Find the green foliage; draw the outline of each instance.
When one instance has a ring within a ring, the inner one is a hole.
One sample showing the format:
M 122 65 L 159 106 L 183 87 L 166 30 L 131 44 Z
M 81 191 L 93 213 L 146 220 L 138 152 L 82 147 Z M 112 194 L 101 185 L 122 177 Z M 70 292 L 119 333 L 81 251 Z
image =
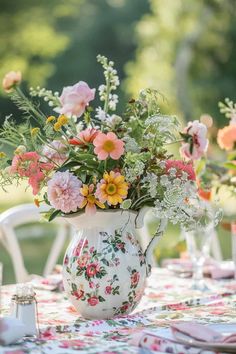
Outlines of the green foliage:
M 195 1 L 169 0 L 165 1 L 157 0 L 150 0 L 152 14 L 144 16 L 137 26 L 138 47 L 135 61 L 129 63 L 126 67 L 128 78 L 126 82 L 127 91 L 131 94 L 135 94 L 143 87 L 157 88 L 169 98 L 169 110 L 177 110 L 188 120 L 198 119 L 204 111 L 221 118 L 215 103 L 225 97 L 235 96 L 236 74 L 235 60 L 236 50 L 235 44 L 236 40 L 236 9 L 234 0 L 227 0 L 223 1 L 215 0 L 208 1 L 204 0 Z

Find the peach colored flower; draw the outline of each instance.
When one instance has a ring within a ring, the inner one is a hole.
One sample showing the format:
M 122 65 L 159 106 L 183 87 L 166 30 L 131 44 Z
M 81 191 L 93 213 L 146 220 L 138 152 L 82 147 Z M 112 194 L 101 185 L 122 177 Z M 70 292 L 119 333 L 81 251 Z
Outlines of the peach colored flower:
M 183 133 L 187 135 L 187 136 L 184 143 L 182 143 L 182 145 L 180 149 L 180 153 L 183 158 L 191 159 L 195 160 L 200 158 L 206 151 L 208 147 L 207 130 L 206 126 L 198 121 L 199 120 L 196 120 L 192 122 L 188 122 L 187 128 L 186 126 Z
M 2 84 L 3 88 L 6 92 L 10 92 L 14 86 L 20 83 L 22 79 L 22 75 L 20 71 L 9 71 L 11 72 L 7 73 L 3 79 Z
M 69 116 L 74 115 L 78 117 L 80 117 L 84 112 L 86 107 L 89 103 L 89 102 L 95 98 L 95 89 L 90 89 L 86 82 L 81 81 L 72 86 L 64 87 L 61 96 L 59 97 L 61 105 L 61 107 L 55 109 L 55 111 L 61 114 L 65 114 Z
M 78 136 L 71 139 L 69 139 L 69 143 L 73 145 L 87 145 L 88 143 L 92 143 L 99 132 L 99 131 L 93 128 L 87 128 L 79 133 Z
M 117 172 L 112 171 L 108 174 L 107 172 L 104 173 L 103 178 L 97 186 L 97 189 L 95 195 L 102 203 L 106 202 L 110 205 L 117 205 L 118 203 L 122 203 L 123 199 L 127 198 L 128 189 L 128 185 L 126 181 L 125 183 L 125 178 L 121 174 Z
M 80 206 L 81 209 L 85 207 L 85 212 L 89 215 L 96 213 L 96 204 L 99 208 L 104 209 L 105 207 L 105 205 L 95 198 L 94 194 L 93 193 L 94 189 L 94 185 L 92 184 L 88 185 L 90 186 L 84 184 L 82 188 L 80 190 L 81 195 L 85 197 L 84 198 Z
M 48 199 L 50 203 L 55 209 L 60 210 L 65 213 L 74 212 L 78 209 L 82 202 L 83 198 L 80 193 L 80 189 L 82 184 L 78 178 L 68 171 L 63 172 L 56 172 L 53 176 L 48 182 Z
M 105 160 L 108 156 L 117 161 L 124 152 L 124 143 L 122 140 L 118 139 L 116 135 L 112 132 L 110 132 L 106 134 L 100 132 L 96 137 L 93 142 L 93 143 L 95 147 L 94 151 L 97 156 L 99 160 Z
M 235 148 L 236 140 L 236 124 L 232 124 L 232 125 L 227 126 L 222 129 L 219 129 L 217 139 L 218 145 L 219 143 L 220 148 L 228 151 L 232 150 Z

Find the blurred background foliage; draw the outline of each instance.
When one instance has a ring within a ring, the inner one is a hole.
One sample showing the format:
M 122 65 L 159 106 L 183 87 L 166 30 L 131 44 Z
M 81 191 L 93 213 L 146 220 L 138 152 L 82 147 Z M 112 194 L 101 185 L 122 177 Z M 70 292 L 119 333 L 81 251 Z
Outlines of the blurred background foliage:
M 124 105 L 125 100 L 137 95 L 142 86 L 158 89 L 167 99 L 161 102 L 162 107 L 167 113 L 178 114 L 184 121 L 198 119 L 202 113 L 208 113 L 213 116 L 217 125 L 222 127 L 226 122 L 218 112 L 217 102 L 227 96 L 235 101 L 236 71 L 236 11 L 235 0 L 115 0 L 42 0 L 38 1 L 26 0 L 0 0 L 0 80 L 9 70 L 21 70 L 24 78 L 24 86 L 41 86 L 61 92 L 63 86 L 73 84 L 80 80 L 87 81 L 91 87 L 96 87 L 101 83 L 102 73 L 96 61 L 96 55 L 100 53 L 115 61 L 122 83 L 119 91 L 121 112 Z M 23 234 L 29 233 L 35 239 L 27 240 L 23 237 L 23 245 L 28 263 L 33 271 L 37 272 L 37 266 L 41 261 L 41 255 L 45 254 L 51 241 L 41 238 L 38 245 L 32 228 L 24 229 Z M 0 211 L 22 202 L 32 201 L 31 194 L 22 187 L 12 186 L 7 194 L 0 190 Z M 157 251 L 158 258 L 166 256 L 176 256 L 184 249 L 183 242 L 176 237 L 177 229 L 170 228 L 161 247 Z M 5 116 L 12 113 L 17 121 L 21 122 L 21 115 L 0 88 L 0 125 L 4 122 Z M 0 247 L 0 259 L 5 265 L 5 281 L 13 281 L 9 260 L 4 250 Z M 221 240 L 225 257 L 229 256 L 229 239 L 222 233 Z M 52 236 L 52 232 L 48 229 L 48 236 Z

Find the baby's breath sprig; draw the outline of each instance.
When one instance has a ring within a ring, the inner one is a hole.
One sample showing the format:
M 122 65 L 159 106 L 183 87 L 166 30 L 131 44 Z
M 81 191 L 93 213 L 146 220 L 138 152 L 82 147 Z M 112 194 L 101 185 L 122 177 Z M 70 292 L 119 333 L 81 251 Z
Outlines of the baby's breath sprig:
M 59 96 L 59 92 L 53 92 L 52 90 L 48 90 L 39 86 L 38 86 L 35 88 L 31 87 L 29 90 L 29 93 L 31 97 L 38 97 L 43 98 L 45 102 L 47 102 L 50 107 L 56 107 L 60 106 Z
M 224 114 L 226 117 L 227 118 L 232 119 L 236 119 L 236 103 L 235 103 L 231 100 L 229 98 L 225 98 L 225 102 L 219 102 L 218 105 L 220 109 L 220 112 Z

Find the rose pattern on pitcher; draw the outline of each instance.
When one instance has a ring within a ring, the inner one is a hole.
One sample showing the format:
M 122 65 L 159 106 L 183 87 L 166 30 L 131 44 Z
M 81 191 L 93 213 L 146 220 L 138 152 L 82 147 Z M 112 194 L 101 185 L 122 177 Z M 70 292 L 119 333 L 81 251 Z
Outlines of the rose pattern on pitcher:
M 71 268 L 75 270 L 75 280 L 67 279 L 70 289 L 71 295 L 78 301 L 86 302 L 88 306 L 95 307 L 99 304 L 108 300 L 110 296 L 120 295 L 120 281 L 119 274 L 114 274 L 107 279 L 110 272 L 110 268 L 119 266 L 121 262 L 121 254 L 127 254 L 127 247 L 126 243 L 135 246 L 135 256 L 138 256 L 140 268 L 146 263 L 141 249 L 138 242 L 128 231 L 124 233 L 122 229 L 114 230 L 114 235 L 103 231 L 98 233 L 102 238 L 102 248 L 97 251 L 94 246 L 91 247 L 87 239 L 83 238 L 77 244 L 72 251 L 72 257 L 66 256 L 64 262 L 66 266 L 66 272 L 72 276 Z M 137 289 L 140 278 L 140 272 L 136 269 L 129 266 L 126 268 L 130 275 L 130 284 L 126 284 L 129 289 L 127 301 L 123 301 L 119 307 L 113 307 L 114 315 L 121 315 L 135 308 L 139 301 L 143 293 L 143 288 Z M 85 281 L 89 284 L 85 287 Z
M 130 290 L 128 294 L 128 300 L 130 301 L 125 301 L 123 302 L 121 307 L 117 308 L 114 307 L 115 315 L 121 315 L 126 313 L 129 308 L 134 309 L 137 305 L 142 296 L 144 288 L 138 291 L 136 291 L 140 278 L 140 274 L 136 269 L 132 269 L 129 265 L 127 269 L 130 274 Z

